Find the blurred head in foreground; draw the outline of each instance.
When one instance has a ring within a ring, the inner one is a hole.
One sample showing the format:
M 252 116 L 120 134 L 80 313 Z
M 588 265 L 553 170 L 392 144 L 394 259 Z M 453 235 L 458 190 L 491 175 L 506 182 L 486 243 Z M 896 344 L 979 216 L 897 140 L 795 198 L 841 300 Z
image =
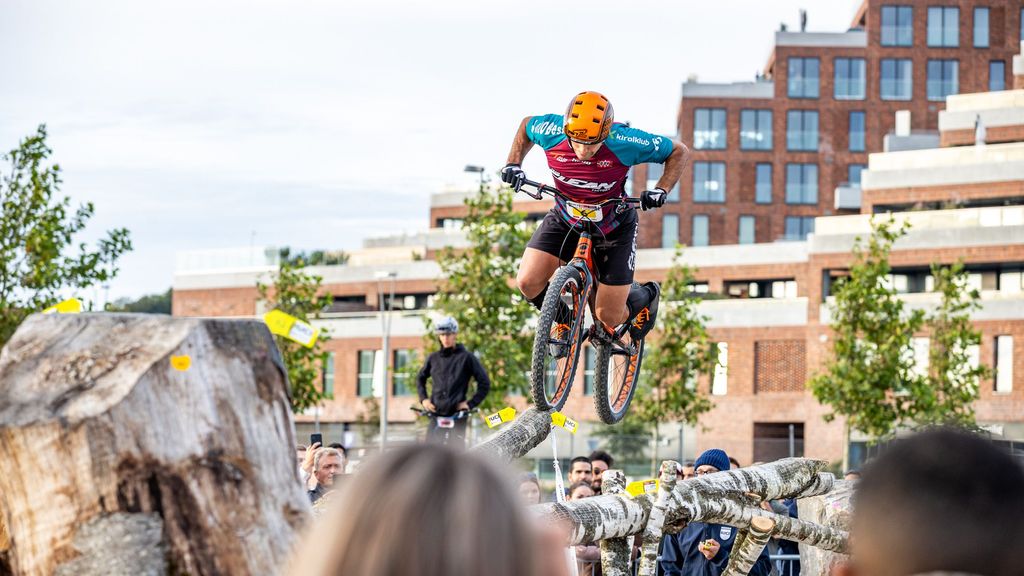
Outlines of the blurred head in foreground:
M 493 576 L 511 576 L 535 574 L 530 555 L 523 552 L 533 547 L 531 530 L 514 486 L 508 485 L 504 475 L 482 459 L 436 445 L 426 444 L 400 448 L 378 456 L 364 466 L 339 490 L 333 511 L 327 513 L 304 540 L 293 563 L 291 574 L 305 576 L 343 575 L 348 576 L 448 576 L 454 574 L 487 574 Z
M 898 441 L 866 466 L 856 488 L 851 544 L 852 548 L 851 565 L 844 573 L 857 576 L 904 576 L 934 572 L 958 572 L 987 576 L 1019 575 L 1024 573 L 1024 469 L 1009 456 L 991 443 L 975 435 L 947 429 L 937 429 Z

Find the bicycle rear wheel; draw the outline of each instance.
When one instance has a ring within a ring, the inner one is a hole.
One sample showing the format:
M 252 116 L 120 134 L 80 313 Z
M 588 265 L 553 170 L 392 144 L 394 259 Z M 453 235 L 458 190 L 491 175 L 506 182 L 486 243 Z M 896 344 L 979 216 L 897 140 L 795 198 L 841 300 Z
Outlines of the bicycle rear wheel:
M 645 341 L 640 340 L 636 353 L 632 354 L 617 341 L 596 344 L 596 366 L 594 400 L 596 410 L 601 420 L 607 424 L 615 424 L 625 416 L 637 388 Z
M 585 280 L 582 271 L 573 266 L 564 266 L 558 271 L 548 287 L 548 291 L 541 309 L 533 349 L 531 379 L 531 391 L 535 405 L 541 410 L 560 410 L 564 405 L 573 382 L 581 349 L 587 297 Z

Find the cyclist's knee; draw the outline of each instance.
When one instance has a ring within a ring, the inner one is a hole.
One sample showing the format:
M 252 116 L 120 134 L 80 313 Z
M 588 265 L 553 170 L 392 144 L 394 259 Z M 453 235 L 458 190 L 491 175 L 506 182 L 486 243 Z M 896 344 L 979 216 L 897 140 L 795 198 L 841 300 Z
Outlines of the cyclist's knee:
M 520 268 L 516 279 L 518 288 L 523 295 L 529 298 L 533 298 L 543 290 L 546 284 L 547 279 L 537 274 L 531 274 L 529 270 L 525 270 L 524 268 Z

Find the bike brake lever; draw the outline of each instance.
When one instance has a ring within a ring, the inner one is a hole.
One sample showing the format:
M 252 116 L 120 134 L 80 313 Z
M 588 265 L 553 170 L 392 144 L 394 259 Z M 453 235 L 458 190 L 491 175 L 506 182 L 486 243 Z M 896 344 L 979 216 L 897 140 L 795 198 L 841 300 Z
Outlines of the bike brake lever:
M 622 214 L 630 208 L 629 204 L 624 203 L 620 203 L 616 206 L 615 210 L 615 214 Z

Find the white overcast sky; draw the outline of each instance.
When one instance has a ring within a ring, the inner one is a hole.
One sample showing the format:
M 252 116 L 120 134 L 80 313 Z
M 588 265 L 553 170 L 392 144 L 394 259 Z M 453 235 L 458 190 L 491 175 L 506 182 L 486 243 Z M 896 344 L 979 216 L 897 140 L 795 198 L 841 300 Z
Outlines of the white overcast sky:
M 358 248 L 364 238 L 427 228 L 429 195 L 447 185 L 471 182 L 462 170 L 467 163 L 500 169 L 518 120 L 527 115 L 561 111 L 575 91 L 600 90 L 614 102 L 618 118 L 651 132 L 673 133 L 682 83 L 692 73 L 704 81 L 750 80 L 764 64 L 780 21 L 796 30 L 799 8 L 807 8 L 811 31 L 845 31 L 860 0 L 767 0 L 665 1 L 439 0 L 417 3 L 393 0 L 275 1 L 1 0 L 0 9 L 0 149 L 9 150 L 41 123 L 47 123 L 55 160 L 64 168 L 64 191 L 76 201 L 96 202 L 90 238 L 112 227 L 129 227 L 136 248 L 121 261 L 122 274 L 110 286 L 110 298 L 162 291 L 171 285 L 176 251 L 249 246 L 254 234 L 256 244 L 313 248 Z M 535 152 L 526 166 L 529 173 L 542 176 L 543 160 Z

